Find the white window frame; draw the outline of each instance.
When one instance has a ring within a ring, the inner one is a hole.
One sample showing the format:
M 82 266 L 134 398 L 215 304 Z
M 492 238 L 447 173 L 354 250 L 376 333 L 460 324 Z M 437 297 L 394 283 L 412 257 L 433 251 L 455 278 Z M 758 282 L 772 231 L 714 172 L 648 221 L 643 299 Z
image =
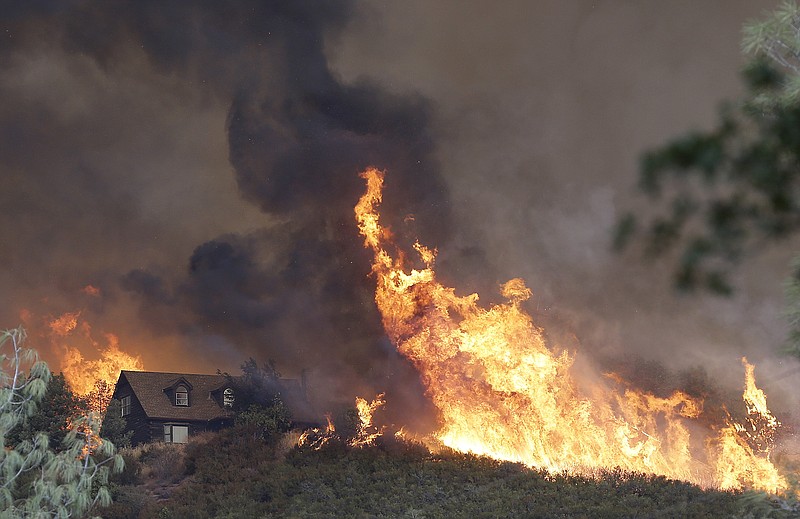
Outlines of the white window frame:
M 186 424 L 164 424 L 164 443 L 187 443 L 189 435 L 189 426 Z
M 223 406 L 227 408 L 232 407 L 235 401 L 235 397 L 234 392 L 232 388 L 226 388 L 223 392 Z
M 123 417 L 127 416 L 131 414 L 131 396 L 127 395 L 120 398 L 121 408 L 121 416 Z
M 189 407 L 189 395 L 188 390 L 185 386 L 181 385 L 176 388 L 175 395 L 175 406 L 184 406 Z

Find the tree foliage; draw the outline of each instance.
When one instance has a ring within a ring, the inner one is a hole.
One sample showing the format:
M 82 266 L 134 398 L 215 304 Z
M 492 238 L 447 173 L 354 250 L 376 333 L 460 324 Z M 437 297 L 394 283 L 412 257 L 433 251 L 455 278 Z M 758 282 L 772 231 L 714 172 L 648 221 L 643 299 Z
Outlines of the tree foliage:
M 32 414 L 18 424 L 9 434 L 6 440 L 9 445 L 13 446 L 19 443 L 24 439 L 33 437 L 37 433 L 45 433 L 48 437 L 49 445 L 56 451 L 61 450 L 63 442 L 69 430 L 70 423 L 87 413 L 86 402 L 74 394 L 62 374 L 52 374 L 47 384 L 46 390 L 43 396 L 36 406 Z
M 127 430 L 127 419 L 121 415 L 121 404 L 119 400 L 111 400 L 109 404 L 105 407 L 105 412 L 100 431 L 101 437 L 105 438 L 112 442 L 116 447 L 121 448 L 130 447 L 134 430 Z
M 256 437 L 271 442 L 279 437 L 281 433 L 288 431 L 291 425 L 291 416 L 290 411 L 281 397 L 280 373 L 276 369 L 274 362 L 269 362 L 260 367 L 252 357 L 241 365 L 242 376 L 233 376 L 228 373 L 223 373 L 234 392 L 234 400 L 232 408 L 236 414 L 235 422 L 237 426 L 246 428 Z
M 104 415 L 111 401 L 115 386 L 101 379 L 95 380 L 95 382 L 91 391 L 83 397 L 83 398 L 88 409 L 102 415 Z
M 221 374 L 226 378 L 229 385 L 233 388 L 235 397 L 233 404 L 233 410 L 237 412 L 244 412 L 253 405 L 258 405 L 262 407 L 268 407 L 272 405 L 275 399 L 280 393 L 280 374 L 275 367 L 274 362 L 269 362 L 260 367 L 254 358 L 250 358 L 241 365 L 242 375 L 236 377 L 226 372 Z
M 251 431 L 253 435 L 257 438 L 265 441 L 269 444 L 274 444 L 282 433 L 289 430 L 291 423 L 290 414 L 287 407 L 281 399 L 276 396 L 271 405 L 265 406 L 257 404 L 253 404 L 245 410 L 237 414 L 235 421 L 236 425 Z
M 745 26 L 742 44 L 743 50 L 749 54 L 767 56 L 781 67 L 790 72 L 783 85 L 782 92 L 777 96 L 766 100 L 772 102 L 776 101 L 790 103 L 796 103 L 800 94 L 800 9 L 795 1 L 785 1 L 773 12 L 767 13 L 764 19 L 751 22 Z
M 742 99 L 722 108 L 716 126 L 708 131 L 688 133 L 644 154 L 640 166 L 639 188 L 653 201 L 654 213 L 623 216 L 617 224 L 614 245 L 619 250 L 637 240 L 647 258 L 673 254 L 676 265 L 674 273 L 676 286 L 683 289 L 705 288 L 720 294 L 731 294 L 730 269 L 749 252 L 757 250 L 766 242 L 785 238 L 800 229 L 800 86 L 797 73 L 800 66 L 800 11 L 794 2 L 788 2 L 766 20 L 750 24 L 745 32 L 744 47 L 757 55 L 744 69 L 745 93 Z
M 53 379 L 46 364 L 39 360 L 35 350 L 22 348 L 26 337 L 23 329 L 0 331 L 0 439 L 0 517 L 16 518 L 21 517 L 82 517 L 97 504 L 107 505 L 110 501 L 110 495 L 105 485 L 111 470 L 122 470 L 122 457 L 115 455 L 114 445 L 99 437 L 99 422 L 93 414 L 72 418 L 58 451 L 53 448 L 48 433 L 30 426 L 30 421 L 47 395 L 49 382 Z M 23 431 L 13 444 L 9 443 L 10 433 L 21 425 Z

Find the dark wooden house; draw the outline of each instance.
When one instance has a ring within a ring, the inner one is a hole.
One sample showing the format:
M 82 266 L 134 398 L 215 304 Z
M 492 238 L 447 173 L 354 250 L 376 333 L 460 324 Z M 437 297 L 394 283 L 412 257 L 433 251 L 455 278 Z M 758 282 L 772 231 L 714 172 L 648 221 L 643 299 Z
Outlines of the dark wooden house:
M 232 410 L 235 395 L 228 379 L 222 375 L 191 374 L 136 371 L 121 371 L 112 398 L 120 402 L 122 416 L 126 418 L 127 430 L 133 430 L 132 445 L 153 441 L 162 441 L 172 443 L 186 443 L 189 437 L 204 431 L 215 431 L 232 425 L 234 417 Z M 307 399 L 304 380 L 278 379 L 276 389 L 290 410 L 296 427 L 313 427 L 319 424 Z
M 187 374 L 135 371 L 122 371 L 115 388 L 112 398 L 120 401 L 122 416 L 126 418 L 128 430 L 133 430 L 132 445 L 158 440 L 173 443 L 186 443 L 189 436 L 208 430 L 217 430 L 232 425 L 233 415 L 231 408 L 233 394 L 226 378 L 220 375 Z

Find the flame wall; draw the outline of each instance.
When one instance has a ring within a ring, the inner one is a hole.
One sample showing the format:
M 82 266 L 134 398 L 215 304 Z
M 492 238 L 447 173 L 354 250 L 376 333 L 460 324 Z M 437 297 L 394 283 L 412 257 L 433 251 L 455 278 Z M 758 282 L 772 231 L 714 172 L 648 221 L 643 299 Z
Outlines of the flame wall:
M 368 188 L 355 207 L 355 217 L 366 246 L 375 253 L 372 271 L 377 283 L 375 301 L 382 314 L 384 327 L 399 351 L 414 363 L 439 414 L 438 426 L 433 435 L 436 440 L 459 451 L 491 456 L 553 471 L 588 472 L 619 467 L 725 489 L 755 488 L 772 492 L 788 490 L 788 483 L 769 459 L 778 422 L 767 407 L 765 393 L 755 385 L 754 366 L 743 359 L 746 383 L 743 398 L 747 408 L 748 424 L 738 423 L 728 415 L 723 421 L 693 428 L 691 423 L 702 415 L 704 401 L 677 390 L 666 398 L 632 388 L 598 382 L 580 387 L 573 374 L 573 354 L 546 343 L 543 332 L 521 306 L 533 294 L 519 277 L 503 284 L 501 292 L 506 303 L 484 307 L 478 303 L 478 293 L 462 296 L 438 281 L 433 266 L 436 253 L 417 242 L 414 247 L 424 265 L 416 269 L 392 240 L 391 231 L 382 224 L 378 208 L 381 203 L 384 174 L 372 167 L 362 173 Z

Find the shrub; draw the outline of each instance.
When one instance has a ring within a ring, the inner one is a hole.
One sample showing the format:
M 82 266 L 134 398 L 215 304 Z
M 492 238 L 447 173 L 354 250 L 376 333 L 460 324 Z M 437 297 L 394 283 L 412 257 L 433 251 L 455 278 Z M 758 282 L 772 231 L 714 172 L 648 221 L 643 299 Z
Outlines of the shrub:
M 142 453 L 138 455 L 139 462 L 143 465 L 140 474 L 143 479 L 152 479 L 161 484 L 168 483 L 175 483 L 182 480 L 185 472 L 184 455 L 184 445 L 170 443 L 152 442 L 136 448 Z

